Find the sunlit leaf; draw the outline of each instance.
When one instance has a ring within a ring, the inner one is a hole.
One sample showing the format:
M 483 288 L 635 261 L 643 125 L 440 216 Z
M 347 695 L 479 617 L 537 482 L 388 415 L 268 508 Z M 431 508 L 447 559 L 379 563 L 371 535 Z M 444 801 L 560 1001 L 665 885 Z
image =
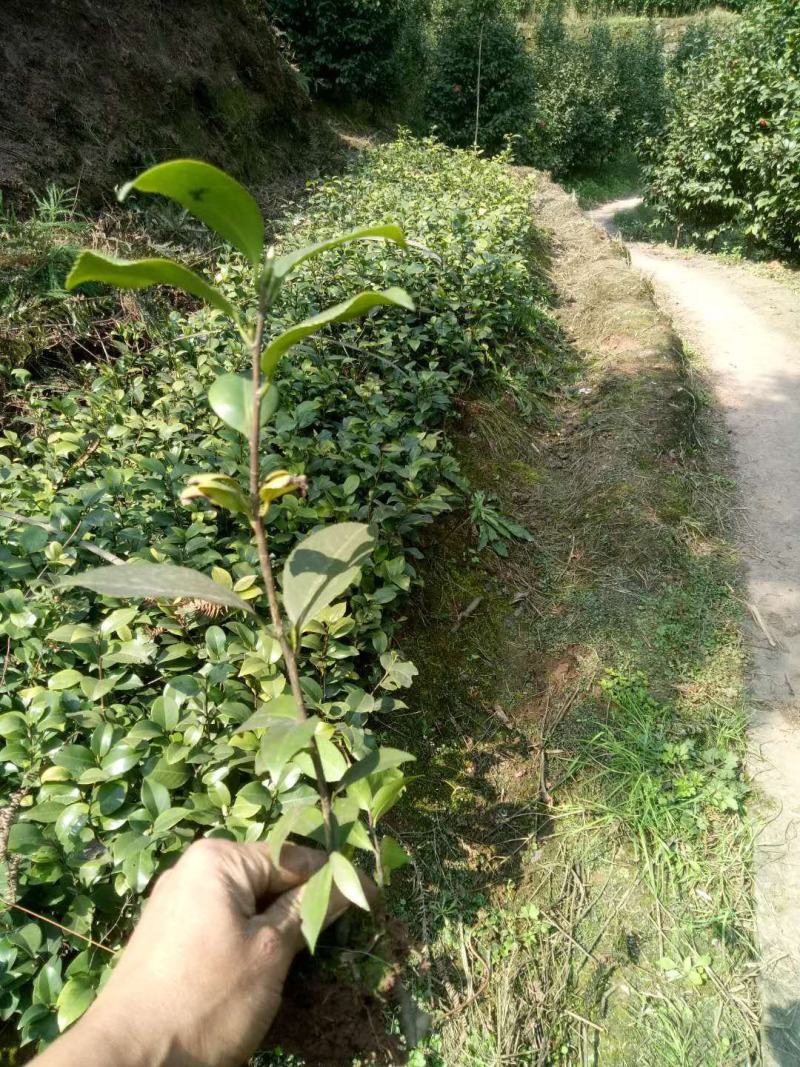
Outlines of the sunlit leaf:
M 90 251 L 82 251 L 69 274 L 65 284 L 66 289 L 70 290 L 85 282 L 101 282 L 121 288 L 138 289 L 160 284 L 170 285 L 198 297 L 238 322 L 238 316 L 233 306 L 222 293 L 189 268 L 170 260 L 162 258 L 150 258 L 138 260 L 123 260 Z
M 340 852 L 333 852 L 328 856 L 334 882 L 342 894 L 352 903 L 366 911 L 370 911 L 370 906 L 365 895 L 357 870 L 349 860 Z
M 212 473 L 192 475 L 188 480 L 187 487 L 181 494 L 181 503 L 188 503 L 199 498 L 208 500 L 211 504 L 235 514 L 249 515 L 250 511 L 248 499 L 242 491 L 235 479 L 227 475 Z
M 94 987 L 88 978 L 81 976 L 76 976 L 69 979 L 64 985 L 59 994 L 57 1001 L 57 1018 L 59 1030 L 63 1031 L 83 1014 L 94 1000 L 96 993 Z
M 337 790 L 343 790 L 363 778 L 378 772 L 399 766 L 405 762 L 414 761 L 416 757 L 404 751 L 388 747 L 384 747 L 373 751 L 353 765 L 349 769 L 337 785 Z
M 105 596 L 125 598 L 138 597 L 157 599 L 172 599 L 185 598 L 202 600 L 252 613 L 253 609 L 239 596 L 200 572 L 187 568 L 170 565 L 134 561 L 122 564 L 100 567 L 61 579 L 59 586 L 80 586 Z
M 404 249 L 407 245 L 406 238 L 401 227 L 394 223 L 361 227 L 341 235 L 293 250 L 277 257 L 274 262 L 274 273 L 276 277 L 283 278 L 303 262 L 322 253 L 348 243 L 360 240 L 380 240 L 394 242 Z
M 367 525 L 359 523 L 341 523 L 329 526 L 308 536 L 290 554 L 283 569 L 283 595 L 285 609 L 292 623 L 299 628 L 304 620 L 311 619 L 341 594 L 360 574 L 359 566 L 367 559 L 375 543 Z
M 208 399 L 213 411 L 229 426 L 248 439 L 252 428 L 253 402 L 253 387 L 251 378 L 231 373 L 227 373 L 217 377 L 208 391 Z M 260 409 L 260 425 L 264 425 L 275 412 L 279 401 L 279 394 L 276 386 L 271 385 L 262 399 Z
M 401 288 L 393 287 L 384 291 L 367 290 L 294 325 L 271 341 L 264 349 L 261 362 L 262 370 L 267 378 L 271 378 L 282 355 L 290 348 L 305 338 L 332 323 L 348 321 L 364 315 L 372 309 L 379 306 L 396 306 L 413 311 L 414 304 L 409 295 Z
M 258 205 L 248 190 L 225 172 L 205 162 L 189 159 L 176 159 L 151 167 L 120 188 L 117 196 L 123 201 L 131 189 L 164 195 L 174 200 L 241 251 L 256 266 L 261 258 L 264 239 L 264 222 Z
M 312 876 L 306 884 L 303 890 L 300 907 L 301 923 L 301 930 L 311 952 L 314 952 L 319 934 L 323 927 L 327 913 L 331 893 L 333 873 L 330 863 L 326 863 L 323 867 Z
M 286 719 L 277 719 L 268 729 L 261 742 L 257 773 L 262 766 L 273 778 L 277 778 L 290 759 L 296 754 L 308 746 L 319 722 L 317 716 L 299 722 Z

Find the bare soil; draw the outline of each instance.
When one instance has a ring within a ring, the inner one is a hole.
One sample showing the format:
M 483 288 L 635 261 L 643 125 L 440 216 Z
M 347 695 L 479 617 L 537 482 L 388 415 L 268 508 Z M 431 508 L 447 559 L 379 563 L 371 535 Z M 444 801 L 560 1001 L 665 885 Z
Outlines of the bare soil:
M 629 248 L 632 265 L 653 281 L 658 302 L 672 317 L 679 334 L 695 348 L 708 370 L 733 446 L 743 515 L 739 524 L 741 549 L 747 566 L 752 655 L 751 708 L 752 769 L 768 806 L 758 843 L 756 885 L 758 927 L 762 962 L 764 1063 L 786 1067 L 800 1062 L 800 769 L 800 447 L 800 296 L 778 282 L 708 256 L 684 257 L 667 247 L 632 244 Z M 614 234 L 613 216 L 638 205 L 636 200 L 611 202 L 589 213 L 595 221 Z

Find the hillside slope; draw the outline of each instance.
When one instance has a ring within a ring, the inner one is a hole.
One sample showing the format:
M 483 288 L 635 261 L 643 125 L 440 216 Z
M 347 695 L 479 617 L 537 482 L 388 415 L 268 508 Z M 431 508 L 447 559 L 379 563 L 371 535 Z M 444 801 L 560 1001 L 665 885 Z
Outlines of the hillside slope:
M 0 189 L 40 189 L 49 181 L 80 186 L 82 201 L 106 191 L 138 165 L 176 155 L 199 155 L 246 177 L 262 180 L 279 171 L 300 167 L 319 130 L 303 85 L 279 52 L 275 36 L 265 19 L 254 14 L 245 0 L 196 0 L 191 5 L 161 0 L 121 0 L 111 6 L 98 0 L 44 0 L 40 3 L 6 0 L 0 42 Z

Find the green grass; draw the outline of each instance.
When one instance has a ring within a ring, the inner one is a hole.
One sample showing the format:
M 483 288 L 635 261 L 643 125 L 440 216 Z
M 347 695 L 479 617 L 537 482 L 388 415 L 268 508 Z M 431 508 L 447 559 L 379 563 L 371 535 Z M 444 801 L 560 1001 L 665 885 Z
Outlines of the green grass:
M 632 152 L 623 152 L 604 167 L 585 172 L 578 172 L 563 181 L 563 187 L 575 193 L 582 208 L 589 209 L 610 201 L 635 196 L 641 191 L 642 177 L 640 164 Z
M 722 1065 L 750 1062 L 759 1041 L 754 1012 L 752 922 L 749 877 L 752 829 L 745 810 L 750 788 L 744 772 L 745 730 L 738 562 L 723 525 L 733 494 L 717 429 L 688 356 L 677 365 L 648 346 L 648 330 L 664 329 L 640 298 L 625 311 L 622 292 L 606 307 L 606 294 L 586 294 L 573 314 L 588 321 L 584 333 L 611 338 L 574 382 L 562 381 L 557 425 L 526 424 L 501 400 L 477 397 L 467 405 L 461 458 L 473 482 L 499 494 L 507 512 L 534 532 L 535 544 L 515 546 L 507 562 L 486 553 L 476 565 L 466 516 L 426 550 L 426 593 L 412 609 L 404 646 L 421 668 L 414 715 L 392 721 L 392 736 L 428 766 L 398 829 L 416 860 L 404 887 L 403 912 L 422 944 L 427 976 L 417 990 L 435 1014 L 435 1036 L 412 1063 L 487 1067 L 501 1064 Z M 624 337 L 639 345 L 637 358 L 618 354 Z M 479 596 L 481 605 L 453 632 L 460 613 Z M 597 266 L 601 276 L 621 269 L 612 262 Z

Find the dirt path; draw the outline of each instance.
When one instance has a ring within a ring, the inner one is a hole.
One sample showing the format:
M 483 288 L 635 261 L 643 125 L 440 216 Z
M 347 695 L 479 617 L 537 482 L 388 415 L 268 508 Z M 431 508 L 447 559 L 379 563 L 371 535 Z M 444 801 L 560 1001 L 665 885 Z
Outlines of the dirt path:
M 781 1067 L 800 1064 L 800 298 L 777 282 L 753 275 L 743 268 L 702 257 L 686 258 L 667 250 L 633 243 L 629 248 L 632 265 L 652 279 L 659 304 L 671 315 L 679 334 L 700 354 L 708 370 L 734 446 L 744 516 L 741 541 L 748 572 L 750 610 L 752 614 L 752 714 L 753 770 L 770 805 L 767 827 L 759 834 L 756 879 L 757 915 L 763 965 L 764 1063 Z M 607 203 L 589 214 L 612 235 L 614 215 L 637 205 L 637 199 Z

